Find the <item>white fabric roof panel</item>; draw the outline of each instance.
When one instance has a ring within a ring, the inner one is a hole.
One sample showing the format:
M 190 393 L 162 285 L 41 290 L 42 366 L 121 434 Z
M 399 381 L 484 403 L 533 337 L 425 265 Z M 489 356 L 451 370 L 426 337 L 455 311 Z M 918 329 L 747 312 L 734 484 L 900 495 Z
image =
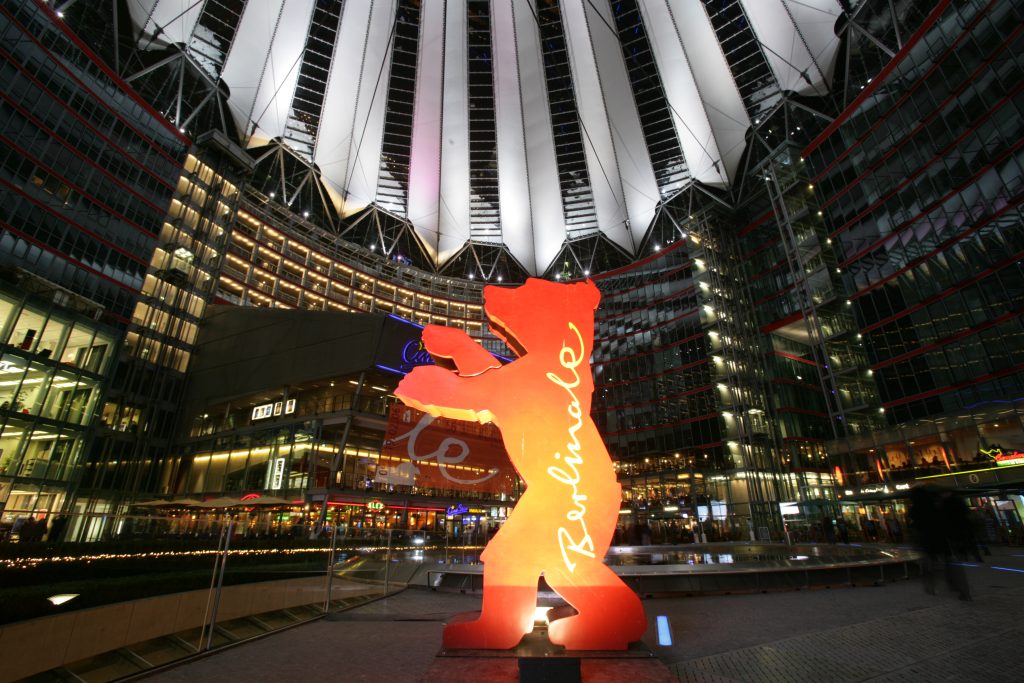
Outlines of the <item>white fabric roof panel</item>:
M 249 132 L 248 146 L 263 146 L 273 138 L 282 136 L 297 81 L 300 61 L 304 50 L 308 28 L 314 4 L 311 0 L 285 0 L 281 3 L 248 2 L 238 27 L 238 36 L 233 42 L 222 71 L 222 77 L 231 89 L 229 107 L 239 129 Z M 251 127 L 250 121 L 256 124 L 255 130 Z
M 723 164 L 718 163 L 721 157 L 717 141 L 684 50 L 676 19 L 667 0 L 642 0 L 641 7 L 649 40 L 658 66 L 666 96 L 670 105 L 677 135 L 688 167 L 693 178 L 712 186 L 721 187 L 728 185 L 728 178 Z
M 734 177 L 745 146 L 745 135 L 751 124 L 732 74 L 702 3 L 698 0 L 668 0 L 701 101 L 717 143 L 728 182 Z
M 313 158 L 342 214 L 348 216 L 374 202 L 406 216 L 438 265 L 458 253 L 471 236 L 466 24 L 466 0 L 424 0 L 419 7 L 419 34 L 407 197 L 401 189 L 377 187 L 390 178 L 381 160 L 396 14 L 399 0 L 345 0 L 342 11 L 318 130 L 289 132 L 294 141 L 313 146 Z M 567 236 L 548 97 L 544 53 L 536 17 L 538 0 L 490 0 L 491 16 L 501 241 L 514 257 L 534 274 L 544 272 L 560 252 Z M 661 199 L 608 0 L 559 0 L 598 231 L 632 254 L 644 238 Z M 736 174 L 751 122 L 701 0 L 637 0 L 679 141 L 693 180 L 726 188 Z M 228 106 L 251 147 L 285 134 L 315 0 L 248 0 L 230 46 L 207 46 L 217 59 L 193 49 L 192 56 L 207 70 L 226 53 L 221 75 L 231 92 Z M 822 93 L 830 84 L 838 43 L 833 28 L 841 9 L 834 0 L 740 0 L 781 89 Z M 141 35 L 138 43 L 148 49 L 198 42 L 194 34 L 206 0 L 127 0 L 130 15 Z
M 390 48 L 393 41 L 379 36 L 390 37 L 395 14 L 395 0 L 345 2 L 336 38 L 334 59 L 330 70 L 315 150 L 314 159 L 325 179 L 336 188 L 341 188 L 342 203 L 339 209 L 343 215 L 349 215 L 364 208 L 374 201 L 376 195 L 387 90 L 386 85 L 390 74 Z
M 467 49 L 466 0 L 445 0 L 445 49 L 443 57 L 443 92 L 440 158 L 440 192 L 438 198 L 438 261 L 443 263 L 456 253 L 470 238 L 470 180 L 468 128 L 469 124 L 468 74 L 466 66 Z
M 439 246 L 440 173 L 441 163 L 441 124 L 443 108 L 444 58 L 444 2 L 425 2 L 421 8 L 421 22 L 413 125 L 410 154 L 408 216 L 419 236 L 435 260 L 438 256 Z
M 531 210 L 533 250 L 536 273 L 543 273 L 559 254 L 566 235 L 561 191 L 554 145 L 554 137 L 539 36 L 532 9 L 517 0 L 508 0 L 512 5 L 516 35 L 516 46 L 518 54 L 519 83 L 528 173 L 529 188 L 526 196 Z M 525 198 L 512 196 L 512 200 L 522 202 Z M 528 269 L 531 263 L 523 261 Z M 503 192 L 502 203 L 506 201 Z
M 641 243 L 653 219 L 660 195 L 634 99 L 630 94 L 631 88 L 618 36 L 608 29 L 616 24 L 609 2 L 597 3 L 587 1 L 585 9 L 588 13 L 603 98 L 606 108 L 625 205 L 634 248 Z
M 562 0 L 563 26 L 573 74 L 577 109 L 584 132 L 584 146 L 599 229 L 611 240 L 630 253 L 635 252 L 632 237 L 627 227 L 628 214 L 612 134 L 608 110 L 595 53 L 598 46 L 593 44 L 592 30 L 608 31 L 598 15 L 593 17 L 596 27 L 590 25 L 589 13 L 593 12 L 585 0 Z
M 807 94 L 824 94 L 830 84 L 839 40 L 832 30 L 840 13 L 839 4 L 833 0 L 742 0 L 743 7 L 759 40 L 764 47 L 763 52 L 782 89 Z
M 516 46 L 515 9 L 512 0 L 492 0 L 493 49 L 492 60 L 493 68 L 498 165 L 500 170 L 499 181 L 500 216 L 502 239 L 519 261 L 532 271 L 537 267 L 531 214 L 530 189 L 524 122 L 524 111 L 520 81 L 519 53 Z M 560 245 L 562 237 L 556 237 Z
M 348 137 L 349 149 L 347 156 L 345 183 L 338 185 L 347 193 L 346 215 L 363 208 L 372 203 L 377 191 L 386 111 L 387 87 L 391 72 L 390 52 L 392 40 L 369 39 L 362 54 L 358 99 L 350 105 L 355 107 L 353 130 Z M 390 36 L 395 22 L 396 0 L 373 0 L 368 30 L 364 31 L 366 37 Z M 331 124 L 326 108 L 321 123 L 321 135 Z M 331 71 L 344 71 L 344 63 L 335 58 Z M 360 4 L 347 2 L 346 6 Z

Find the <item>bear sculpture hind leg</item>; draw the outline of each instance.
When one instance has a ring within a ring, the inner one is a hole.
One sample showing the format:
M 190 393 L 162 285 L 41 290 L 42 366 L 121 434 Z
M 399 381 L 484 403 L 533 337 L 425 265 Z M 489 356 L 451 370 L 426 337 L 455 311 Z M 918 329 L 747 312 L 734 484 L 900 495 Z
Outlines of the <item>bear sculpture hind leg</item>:
M 599 561 L 580 562 L 571 573 L 562 568 L 555 572 L 545 572 L 546 582 L 576 610 L 578 614 L 553 621 L 548 627 L 550 641 L 571 650 L 626 650 L 631 642 L 639 640 L 646 629 L 646 618 L 639 598 L 611 569 Z
M 485 563 L 483 604 L 481 614 L 477 620 L 453 623 L 446 626 L 443 635 L 443 643 L 445 648 L 472 649 L 510 649 L 515 647 L 525 635 L 533 630 L 537 593 L 537 578 L 540 572 L 526 573 L 520 568 L 492 562 Z

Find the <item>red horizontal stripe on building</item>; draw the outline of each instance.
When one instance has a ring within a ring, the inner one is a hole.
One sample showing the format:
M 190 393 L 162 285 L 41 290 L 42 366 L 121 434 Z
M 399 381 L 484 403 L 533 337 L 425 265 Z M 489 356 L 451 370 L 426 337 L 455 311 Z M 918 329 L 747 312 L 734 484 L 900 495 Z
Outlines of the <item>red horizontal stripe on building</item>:
M 192 142 L 175 128 L 158 112 L 138 95 L 130 85 L 118 76 L 72 31 L 53 12 L 46 4 L 39 4 L 37 0 L 37 4 L 50 14 L 54 24 L 61 29 L 70 40 L 102 71 L 115 82 L 119 89 L 133 99 L 144 109 L 153 116 L 156 122 L 164 127 L 187 146 Z M 142 139 L 147 141 L 153 150 L 170 161 L 177 163 L 177 161 L 168 155 L 162 148 L 106 103 L 106 97 L 98 95 L 75 75 L 65 64 L 63 60 L 54 55 L 5 9 L 0 6 L 0 12 L 4 13 L 22 32 L 75 82 L 113 115 L 130 128 Z
M 1022 142 L 1018 141 L 1013 145 L 1005 150 L 990 163 L 982 167 L 969 179 L 930 204 L 913 217 L 901 223 L 888 233 L 880 237 L 870 245 L 863 248 L 853 255 L 846 258 L 840 265 L 844 267 L 880 246 L 886 241 L 914 226 L 918 220 L 973 183 L 1008 157 L 1021 147 Z M 968 136 L 973 135 L 984 121 L 965 131 L 934 154 L 927 162 L 905 178 L 893 188 L 834 231 L 830 233 L 830 237 L 835 237 L 867 217 L 910 184 L 936 161 L 945 158 L 947 153 Z M 1024 84 L 1019 84 L 1017 92 L 1024 90 Z M 999 104 L 1007 102 L 1009 98 L 1003 98 Z
M 41 130 L 49 134 L 50 138 L 57 141 L 66 149 L 75 156 L 98 171 L 115 185 L 130 193 L 140 201 L 146 204 L 159 214 L 166 214 L 166 207 L 161 207 L 155 204 L 148 198 L 140 194 L 130 186 L 123 182 L 116 176 L 98 164 L 88 156 L 73 146 L 43 122 L 8 97 L 7 93 L 0 91 L 0 96 L 5 100 L 24 117 L 28 119 Z
M 714 419 L 720 417 L 720 413 L 715 412 L 684 419 L 669 423 L 664 423 L 656 425 L 641 427 L 613 432 L 605 432 L 605 436 L 611 437 L 662 429 L 667 429 L 692 423 Z
M 1024 371 L 1024 364 L 1019 364 L 1014 366 L 990 373 L 981 377 L 973 378 L 949 385 L 885 403 L 883 403 L 883 407 L 893 407 L 919 400 L 923 400 L 953 391 Z
M 996 219 L 1011 210 L 1018 208 L 1024 199 L 1024 193 L 1019 193 L 1012 198 L 1010 202 L 967 230 L 951 237 L 939 244 L 936 248 L 913 260 L 897 271 L 868 285 L 850 296 L 850 300 L 855 300 L 905 273 L 937 255 L 943 253 L 950 247 L 962 241 L 980 230 Z
M 773 351 L 769 354 L 772 355 L 782 357 L 799 362 L 816 367 L 817 367 L 817 363 L 814 362 L 801 357 L 784 352 L 778 351 Z
M 157 238 L 157 233 L 149 231 L 99 200 L 95 195 L 72 183 L 66 178 L 60 175 L 50 166 L 43 163 L 37 158 L 27 152 L 0 133 L 0 140 L 12 148 L 18 150 L 22 157 L 31 161 L 49 174 L 61 179 L 71 189 L 107 213 L 138 232 L 154 240 Z M 73 222 L 65 218 L 65 222 Z M 128 256 L 128 252 L 123 252 Z
M 933 351 L 954 342 L 979 333 L 1003 323 L 1024 315 L 1024 307 L 1004 314 L 998 317 L 968 328 L 956 334 L 945 337 L 934 342 L 880 362 L 871 366 L 872 370 L 884 368 L 913 358 L 928 352 Z
M 769 210 L 754 220 L 742 229 L 738 234 L 739 237 L 744 237 L 758 227 L 764 224 L 770 219 L 774 217 L 774 210 Z
M 882 320 L 861 328 L 862 333 L 866 333 L 897 320 L 939 301 L 975 283 L 1024 258 L 1024 251 L 1021 251 L 965 280 L 958 283 L 936 294 L 913 306 L 905 309 Z
M 121 247 L 91 231 L 28 194 L 21 188 L 8 182 L 6 179 L 0 178 L 0 186 L 4 186 L 11 191 L 20 195 L 30 203 L 48 213 L 67 225 L 88 236 L 92 239 L 142 265 L 148 266 L 148 261 L 125 250 Z
M 804 313 L 799 311 L 765 325 L 760 328 L 763 333 L 770 333 L 804 318 Z
M 4 222 L 0 221 L 0 229 L 5 230 L 34 245 L 50 253 L 57 255 L 60 259 L 111 283 L 137 296 L 140 291 L 117 280 L 85 264 L 64 254 L 15 228 Z M 105 313 L 125 324 L 130 323 L 128 319 L 104 308 Z
M 1024 26 L 1018 26 L 1006 40 L 994 49 L 990 56 L 925 117 L 880 157 L 865 169 L 859 176 L 848 183 L 839 191 L 827 198 L 822 207 L 829 206 L 856 186 L 859 182 L 882 166 L 886 161 L 894 156 L 918 134 L 926 129 L 945 109 L 950 102 L 963 93 L 972 82 L 986 70 L 1004 48 L 1023 30 Z M 852 146 L 843 151 L 840 157 L 845 157 L 852 149 L 861 144 L 863 140 L 905 102 L 910 96 L 940 64 L 941 60 L 935 62 L 925 75 L 920 79 L 890 107 L 882 117 Z M 993 113 L 989 110 L 978 120 L 982 122 Z M 821 172 L 811 182 L 817 182 L 825 174 Z M 964 33 L 956 41 L 957 43 L 968 34 Z M 834 166 L 834 161 L 828 168 Z

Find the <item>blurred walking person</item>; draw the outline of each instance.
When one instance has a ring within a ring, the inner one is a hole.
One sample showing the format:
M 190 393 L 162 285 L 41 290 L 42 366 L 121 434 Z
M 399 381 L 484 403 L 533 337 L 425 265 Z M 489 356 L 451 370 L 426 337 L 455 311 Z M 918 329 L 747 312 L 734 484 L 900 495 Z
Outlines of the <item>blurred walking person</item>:
M 949 587 L 959 594 L 960 600 L 972 600 L 965 568 L 961 562 L 972 554 L 980 560 L 979 554 L 967 507 L 962 498 L 954 493 L 946 493 L 940 504 L 940 516 L 947 543 L 946 558 L 946 577 Z
M 916 546 L 922 553 L 921 570 L 925 591 L 929 594 L 935 594 L 935 574 L 940 557 L 946 556 L 948 548 L 940 517 L 938 496 L 934 489 L 928 486 L 914 487 L 910 492 L 911 506 L 909 515 L 913 539 Z

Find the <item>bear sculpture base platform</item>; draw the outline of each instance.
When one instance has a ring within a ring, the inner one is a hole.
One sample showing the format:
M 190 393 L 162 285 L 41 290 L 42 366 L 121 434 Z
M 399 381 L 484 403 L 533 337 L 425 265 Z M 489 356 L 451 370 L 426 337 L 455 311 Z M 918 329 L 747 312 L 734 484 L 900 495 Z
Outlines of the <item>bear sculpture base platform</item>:
M 642 643 L 635 643 L 626 651 L 570 651 L 549 642 L 546 625 L 538 624 L 531 633 L 525 636 L 516 647 L 508 650 L 445 648 L 440 652 L 424 681 L 442 680 L 456 682 L 478 683 L 483 680 L 499 683 L 571 683 L 609 683 L 626 680 L 638 683 L 676 683 L 678 679 L 655 656 L 653 652 Z M 456 616 L 455 621 L 476 617 L 476 613 Z

